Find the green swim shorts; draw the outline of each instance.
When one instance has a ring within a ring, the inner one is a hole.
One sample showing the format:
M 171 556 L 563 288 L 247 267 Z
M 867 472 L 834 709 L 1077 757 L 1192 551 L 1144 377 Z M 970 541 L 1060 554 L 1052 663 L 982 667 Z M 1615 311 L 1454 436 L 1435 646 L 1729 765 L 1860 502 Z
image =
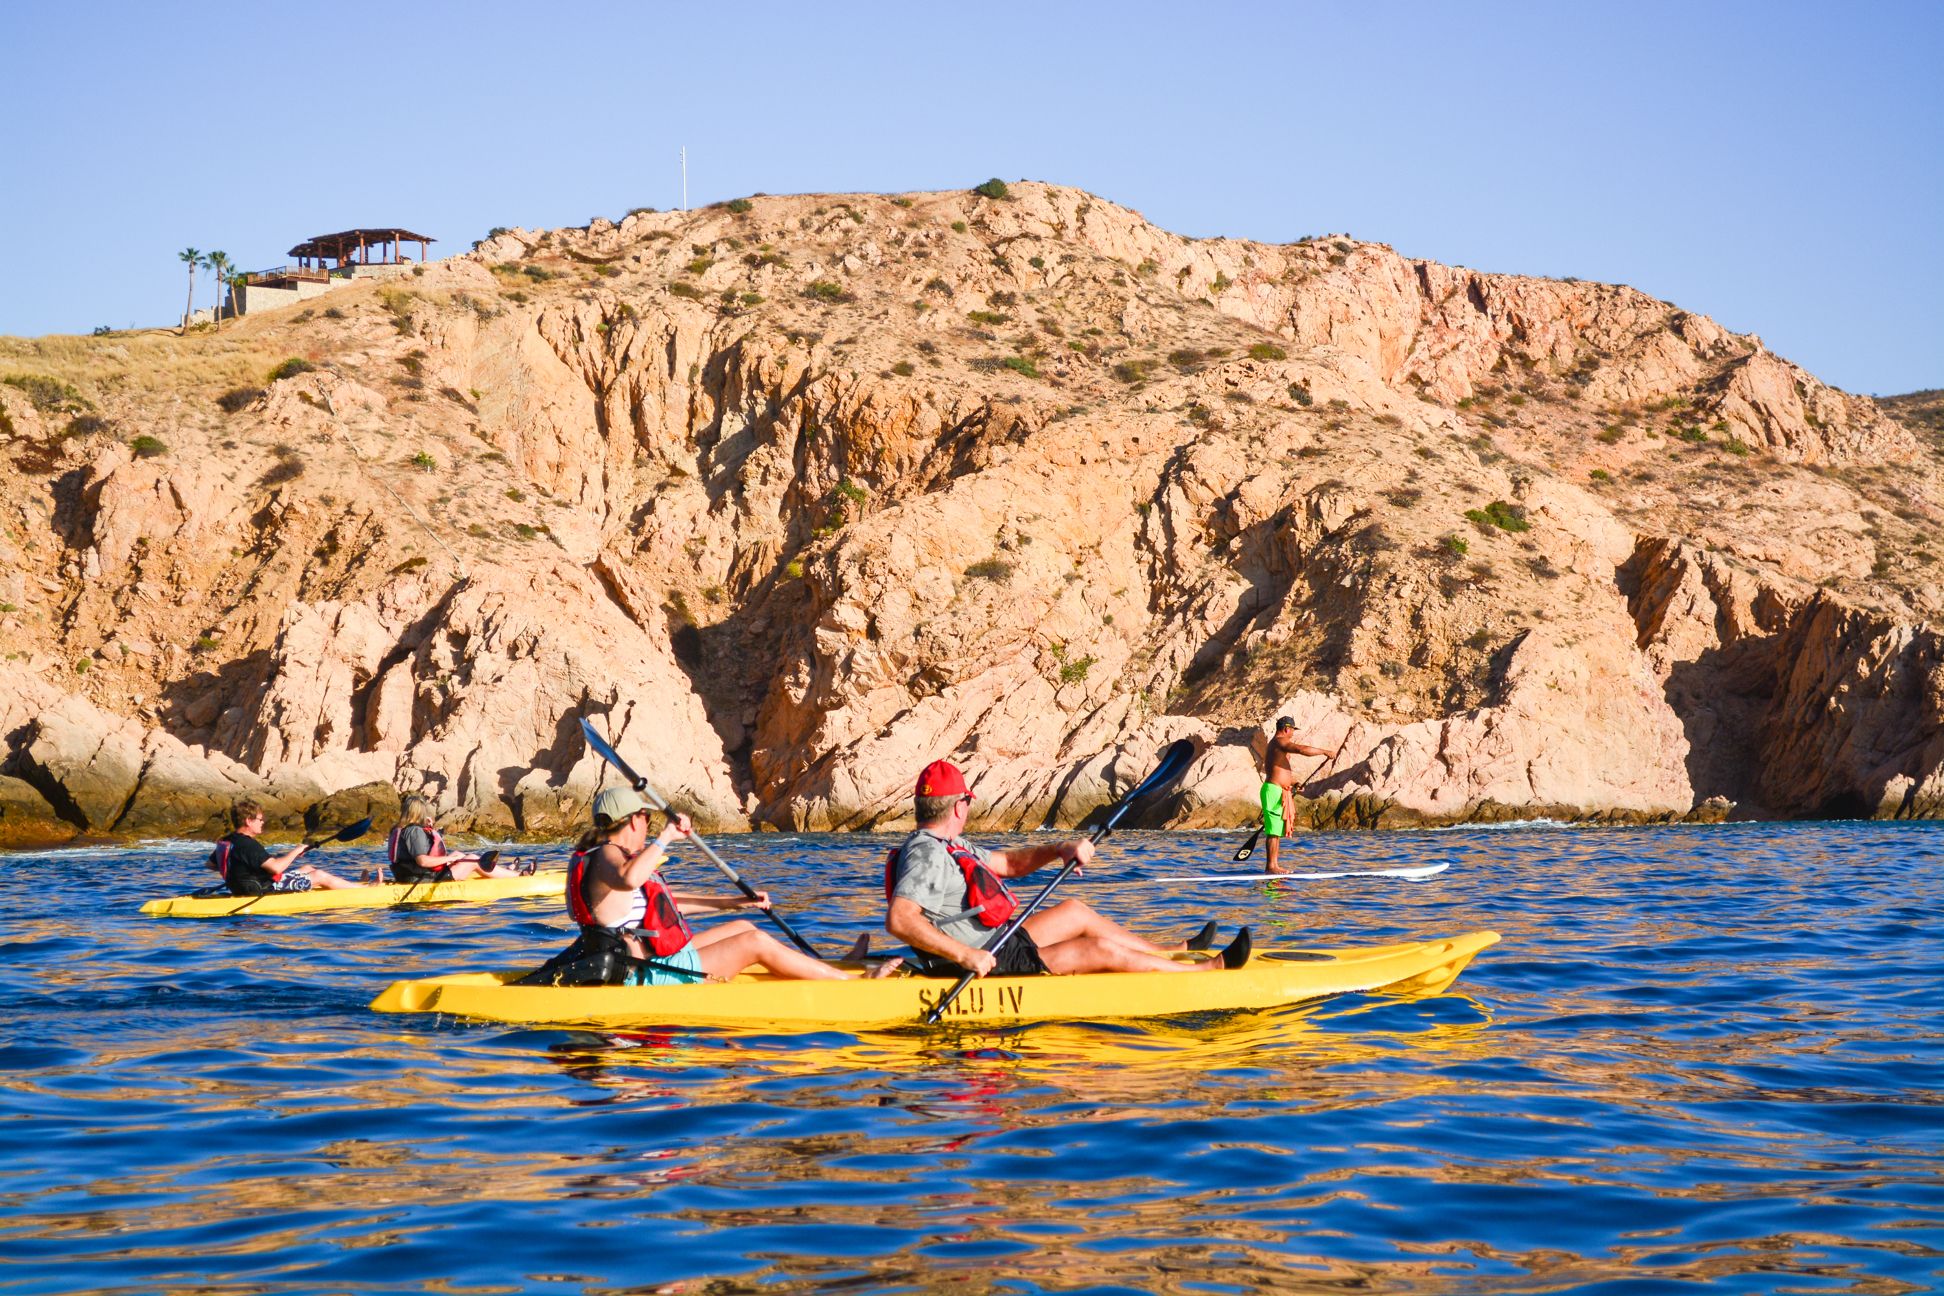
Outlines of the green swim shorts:
M 1266 781 L 1261 784 L 1260 798 L 1263 820 L 1263 831 L 1266 836 L 1279 838 L 1286 836 L 1285 829 L 1283 789 L 1275 783 Z

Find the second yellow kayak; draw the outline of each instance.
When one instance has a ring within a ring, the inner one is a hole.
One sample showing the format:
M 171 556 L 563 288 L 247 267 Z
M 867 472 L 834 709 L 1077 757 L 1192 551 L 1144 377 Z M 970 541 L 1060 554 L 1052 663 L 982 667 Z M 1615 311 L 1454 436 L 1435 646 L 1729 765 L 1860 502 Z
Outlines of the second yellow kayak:
M 482 877 L 450 882 L 382 884 L 339 889 L 273 893 L 257 896 L 186 896 L 148 901 L 140 912 L 153 917 L 208 918 L 253 915 L 291 915 L 333 910 L 379 909 L 453 903 L 479 903 L 511 898 L 563 896 L 564 872 L 557 870 L 504 877 Z

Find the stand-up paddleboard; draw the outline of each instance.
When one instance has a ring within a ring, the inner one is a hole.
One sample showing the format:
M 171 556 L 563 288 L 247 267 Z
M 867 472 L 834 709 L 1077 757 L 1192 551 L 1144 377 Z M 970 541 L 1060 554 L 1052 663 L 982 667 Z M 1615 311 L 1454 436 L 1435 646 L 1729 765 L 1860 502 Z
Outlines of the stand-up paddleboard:
M 1232 873 L 1135 879 L 1100 878 L 1095 881 L 1121 886 L 1149 885 L 1163 883 L 1247 882 L 1375 878 L 1393 878 L 1409 880 L 1421 880 L 1445 871 L 1449 866 L 1448 861 L 1435 864 L 1384 869 L 1339 871 L 1305 871 L 1274 873 Z

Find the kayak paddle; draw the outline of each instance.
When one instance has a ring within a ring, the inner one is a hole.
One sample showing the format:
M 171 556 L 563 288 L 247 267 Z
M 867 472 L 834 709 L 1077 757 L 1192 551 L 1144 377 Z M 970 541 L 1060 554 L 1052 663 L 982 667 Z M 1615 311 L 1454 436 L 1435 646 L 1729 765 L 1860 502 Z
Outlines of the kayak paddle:
M 586 718 L 582 717 L 579 723 L 589 747 L 665 815 L 673 814 L 668 804 L 644 777 L 635 772 L 601 736 Z M 691 833 L 689 838 L 716 867 L 750 900 L 757 900 L 757 894 L 740 875 L 696 834 Z M 802 938 L 772 906 L 762 911 L 802 952 L 814 958 L 822 957 L 815 948 Z
M 1263 830 L 1259 825 L 1250 835 L 1242 847 L 1235 852 L 1232 860 L 1238 863 L 1246 861 L 1252 855 Z M 1303 780 L 1299 786 L 1305 787 L 1316 778 L 1322 769 L 1324 762 L 1319 762 Z M 1336 751 L 1324 759 L 1328 762 L 1333 763 L 1342 750 L 1348 739 L 1347 733 L 1345 739 Z
M 1094 830 L 1091 839 L 1096 844 L 1105 838 L 1138 800 L 1176 781 L 1195 757 L 1195 746 L 1190 739 L 1181 739 L 1172 744 L 1161 753 L 1154 771 L 1115 804 L 1102 824 Z M 996 954 L 1078 864 L 1077 859 L 1069 859 L 1038 894 L 1012 916 L 985 950 Z M 968 970 L 961 975 L 950 991 L 937 1001 L 925 1018 L 926 1025 L 936 1024 L 949 1006 L 976 976 Z

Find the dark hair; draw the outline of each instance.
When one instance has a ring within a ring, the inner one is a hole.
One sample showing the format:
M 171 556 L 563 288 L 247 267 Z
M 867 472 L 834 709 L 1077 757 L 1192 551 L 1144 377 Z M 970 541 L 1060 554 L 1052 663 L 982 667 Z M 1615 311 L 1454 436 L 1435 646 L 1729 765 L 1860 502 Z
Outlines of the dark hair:
M 263 808 L 255 799 L 244 798 L 232 803 L 231 816 L 233 828 L 240 830 L 249 819 L 263 813 Z

